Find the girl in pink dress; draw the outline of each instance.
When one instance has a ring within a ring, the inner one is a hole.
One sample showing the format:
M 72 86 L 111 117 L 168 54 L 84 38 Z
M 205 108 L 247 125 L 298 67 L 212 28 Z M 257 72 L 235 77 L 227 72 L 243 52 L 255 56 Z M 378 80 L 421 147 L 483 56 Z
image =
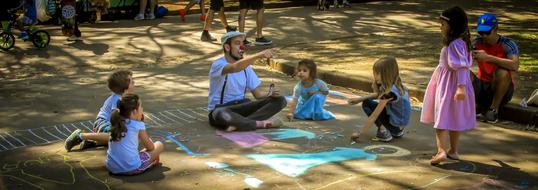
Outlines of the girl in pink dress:
M 440 17 L 441 29 L 443 37 L 443 42 L 444 46 L 441 51 L 439 64 L 432 76 L 425 93 L 423 104 L 423 109 L 421 115 L 421 122 L 428 124 L 433 123 L 436 130 L 437 154 L 433 156 L 430 163 L 435 166 L 447 158 L 457 160 L 459 159 L 458 150 L 458 144 L 460 132 L 474 128 L 476 124 L 475 103 L 474 91 L 470 77 L 470 68 L 472 64 L 470 37 L 467 16 L 463 9 L 459 7 L 454 7 L 443 11 Z

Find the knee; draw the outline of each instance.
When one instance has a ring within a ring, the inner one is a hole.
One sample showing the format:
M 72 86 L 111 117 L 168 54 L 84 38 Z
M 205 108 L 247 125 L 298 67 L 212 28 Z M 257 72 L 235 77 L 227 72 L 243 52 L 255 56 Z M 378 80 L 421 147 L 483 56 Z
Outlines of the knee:
M 216 120 L 227 121 L 231 120 L 231 116 L 228 112 L 229 109 L 227 108 L 216 108 L 213 113 Z
M 510 80 L 510 78 L 508 70 L 499 68 L 495 71 L 495 80 L 499 81 Z
M 362 103 L 362 107 L 363 111 L 367 113 L 371 112 L 374 106 L 375 101 L 374 103 L 373 99 L 366 99 L 368 100 L 364 100 Z
M 158 153 L 162 152 L 164 149 L 164 144 L 160 141 L 158 141 L 154 143 L 155 151 Z
M 287 101 L 284 96 L 280 96 L 278 97 L 272 98 L 272 101 L 280 107 L 280 109 L 282 109 L 286 107 L 287 105 Z

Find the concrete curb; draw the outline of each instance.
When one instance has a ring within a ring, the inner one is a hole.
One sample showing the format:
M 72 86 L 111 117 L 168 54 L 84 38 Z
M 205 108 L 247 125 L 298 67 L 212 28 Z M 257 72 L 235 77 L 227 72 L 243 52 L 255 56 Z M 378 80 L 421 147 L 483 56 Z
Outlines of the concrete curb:
M 350 88 L 358 89 L 363 91 L 372 92 L 371 87 L 371 80 L 363 79 L 343 74 L 325 70 L 319 69 L 318 72 L 318 77 L 328 83 L 333 85 Z M 532 107 L 527 108 L 523 108 L 518 105 L 510 103 L 501 109 L 499 115 L 501 120 L 506 120 L 511 121 L 523 124 L 530 126 L 536 126 L 538 123 L 538 108 Z M 293 75 L 295 70 L 295 64 L 289 63 L 283 63 L 273 60 L 269 62 L 269 66 L 273 69 L 277 70 L 284 73 L 288 75 Z M 416 97 L 421 100 L 423 99 L 426 90 L 422 87 L 408 84 L 405 85 L 408 87 L 410 96 Z

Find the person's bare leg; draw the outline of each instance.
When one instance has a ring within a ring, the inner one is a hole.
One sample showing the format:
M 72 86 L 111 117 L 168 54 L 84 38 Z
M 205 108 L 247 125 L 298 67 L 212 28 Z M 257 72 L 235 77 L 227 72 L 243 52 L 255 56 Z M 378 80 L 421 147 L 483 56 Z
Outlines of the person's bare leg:
M 219 18 L 222 24 L 223 24 L 225 28 L 229 25 L 228 24 L 225 14 L 224 9 L 224 7 L 221 7 L 220 11 L 219 12 Z
M 139 10 L 139 14 L 144 14 L 145 12 L 146 6 L 148 2 L 148 0 L 141 0 L 139 1 L 140 5 Z
M 263 20 L 264 8 L 257 10 L 256 21 L 256 30 L 257 38 L 259 38 L 263 37 L 262 31 L 263 27 Z
M 108 144 L 108 142 L 110 138 L 110 134 L 108 133 L 81 133 L 80 136 L 83 140 L 86 140 L 95 141 L 97 145 L 104 145 Z
M 447 156 L 448 156 L 452 159 L 459 160 L 459 156 L 458 149 L 459 140 L 460 132 L 458 131 L 449 131 L 450 141 L 450 148 L 448 149 Z
M 497 69 L 495 73 L 494 83 L 493 85 L 494 89 L 494 93 L 492 105 L 489 107 L 498 110 L 503 99 L 510 85 L 511 79 L 509 75 L 507 70 L 503 69 Z
M 150 158 L 151 162 L 155 161 L 159 156 L 160 154 L 164 149 L 164 144 L 162 142 L 158 141 L 156 142 L 154 142 L 154 149 L 151 151 L 146 151 L 150 154 Z
M 199 7 L 200 5 L 201 15 L 204 15 L 206 13 L 205 10 L 205 4 L 204 0 L 200 0 Z
M 240 11 L 238 23 L 239 27 L 239 32 L 242 32 L 243 34 L 245 27 L 245 22 L 246 16 L 248 12 L 248 9 L 241 9 Z
M 213 10 L 209 9 L 206 15 L 206 17 L 203 30 L 208 30 L 208 32 L 211 28 L 211 25 L 213 20 L 214 12 Z
M 438 164 L 446 159 L 447 150 L 447 146 L 449 143 L 448 130 L 436 129 L 436 135 L 437 149 L 437 154 L 431 158 L 430 162 L 433 166 L 434 165 Z
M 155 4 L 156 0 L 149 0 L 150 4 L 149 2 L 150 7 L 150 11 L 149 14 L 154 14 L 155 13 L 154 8 L 155 8 Z
M 190 10 L 194 5 L 194 1 L 188 1 L 190 2 L 186 5 L 184 9 L 185 13 L 185 14 L 189 14 L 188 13 Z

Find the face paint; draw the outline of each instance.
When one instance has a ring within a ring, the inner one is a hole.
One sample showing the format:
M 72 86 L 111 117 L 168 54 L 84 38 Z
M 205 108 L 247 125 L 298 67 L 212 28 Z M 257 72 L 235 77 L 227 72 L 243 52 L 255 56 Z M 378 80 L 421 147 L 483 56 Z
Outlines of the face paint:
M 246 51 L 246 46 L 244 45 L 240 45 L 239 48 L 239 53 L 242 54 Z

